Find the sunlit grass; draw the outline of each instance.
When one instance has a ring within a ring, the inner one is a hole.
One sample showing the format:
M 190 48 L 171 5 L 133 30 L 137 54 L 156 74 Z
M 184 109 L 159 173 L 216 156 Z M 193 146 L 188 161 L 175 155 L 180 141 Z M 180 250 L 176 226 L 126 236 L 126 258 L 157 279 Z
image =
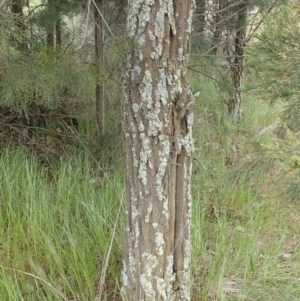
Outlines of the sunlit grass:
M 206 94 L 200 96 L 195 105 L 196 109 L 195 142 L 196 149 L 194 163 L 193 186 L 193 243 L 192 264 L 194 301 L 246 300 L 298 300 L 300 295 L 299 262 L 300 251 L 298 245 L 300 229 L 294 226 L 299 205 L 295 204 L 288 206 L 286 202 L 272 193 L 272 170 L 275 162 L 261 149 L 261 143 L 271 143 L 272 139 L 268 130 L 262 136 L 261 131 L 276 122 L 277 116 L 276 111 L 261 100 L 257 99 L 246 98 L 244 104 L 244 117 L 240 123 L 235 123 L 220 113 L 221 107 L 217 110 L 207 102 Z M 206 91 L 210 91 L 210 87 L 206 87 Z
M 245 98 L 244 117 L 240 123 L 234 123 L 227 117 L 210 81 L 199 77 L 192 79 L 193 90 L 201 83 L 201 94 L 195 105 L 195 148 L 192 186 L 193 198 L 192 234 L 193 238 L 192 267 L 193 301 L 217 301 L 228 300 L 267 301 L 298 300 L 300 295 L 300 250 L 298 246 L 300 234 L 299 225 L 300 208 L 297 203 L 290 204 L 272 193 L 272 170 L 275 162 L 265 154 L 261 144 L 273 141 L 268 131 L 263 131 L 277 120 L 276 111 L 259 99 Z M 79 148 L 66 160 L 57 161 L 46 166 L 37 157 L 19 149 L 2 149 L 0 157 L 0 198 L 1 202 L 0 229 L 0 300 L 27 300 L 31 301 L 46 300 L 78 300 L 82 301 L 101 300 L 120 300 L 119 287 L 123 242 L 123 213 L 122 200 L 124 180 L 121 164 L 120 154 L 111 152 L 105 158 L 105 147 L 101 151 L 101 160 L 93 158 L 90 146 L 82 139 Z M 96 161 L 105 163 L 109 157 L 111 168 L 104 170 Z M 92 127 L 88 126 L 82 137 L 88 137 Z
M 117 284 L 119 272 L 121 236 L 122 232 L 120 226 L 114 240 L 113 251 L 108 254 L 108 249 L 112 236 L 114 225 L 121 220 L 117 215 L 121 199 L 123 185 L 121 175 L 117 173 L 108 177 L 98 178 L 93 173 L 87 156 L 72 158 L 66 162 L 61 162 L 50 179 L 38 161 L 35 157 L 27 158 L 21 152 L 9 149 L 0 156 L 1 208 L 1 214 L 0 218 L 1 232 L 0 253 L 1 259 L 0 300 L 7 300 L 57 300 L 62 300 L 62 296 L 67 300 L 92 300 L 97 296 L 98 284 L 106 256 L 111 257 L 107 272 L 107 277 L 113 279 L 113 283 Z M 109 290 L 113 290 L 117 286 L 112 286 Z

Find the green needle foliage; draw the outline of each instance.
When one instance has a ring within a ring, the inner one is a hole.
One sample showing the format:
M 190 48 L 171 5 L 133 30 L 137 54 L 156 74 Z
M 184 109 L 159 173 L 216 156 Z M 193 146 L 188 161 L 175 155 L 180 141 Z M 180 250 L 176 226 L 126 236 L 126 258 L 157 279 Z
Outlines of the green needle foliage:
M 90 102 L 94 96 L 93 92 L 96 86 L 97 76 L 95 68 L 81 62 L 77 53 L 70 51 L 64 53 L 57 50 L 42 48 L 37 52 L 32 53 L 27 56 L 16 56 L 11 59 L 6 59 L 6 67 L 2 72 L 2 76 L 0 86 L 1 106 L 5 105 L 15 111 L 24 112 L 32 102 L 46 108 L 53 109 L 61 106 L 61 100 L 70 101 Z
M 300 56 L 299 52 L 300 44 L 300 27 L 299 23 L 300 7 L 299 2 L 292 2 L 290 5 L 282 6 L 280 10 L 276 15 L 266 16 L 263 30 L 256 36 L 257 41 L 248 48 L 248 64 L 251 68 L 251 72 L 248 79 L 248 89 L 263 98 L 270 103 L 275 103 L 280 104 L 283 108 L 281 114 L 282 125 L 278 130 L 278 135 L 274 139 L 277 143 L 266 146 L 266 148 L 271 155 L 277 159 L 278 169 L 280 172 L 277 177 L 277 193 L 286 198 L 294 200 L 300 200 L 300 192 L 299 179 L 300 173 L 299 164 L 300 160 L 299 143 L 300 139 L 299 135 L 300 127 L 300 83 L 299 85 L 300 72 L 299 68 L 300 62 Z
M 289 128 L 294 131 L 300 131 L 300 103 L 299 98 L 300 90 L 299 79 L 300 73 L 299 69 L 300 61 L 300 57 L 299 53 L 300 43 L 299 8 L 299 4 L 292 4 L 289 6 L 282 6 L 276 15 L 266 16 L 263 30 L 255 36 L 257 40 L 248 49 L 248 54 L 247 58 L 248 65 L 251 69 L 251 73 L 248 78 L 247 89 L 261 96 L 271 103 L 283 101 L 284 109 L 282 116 Z

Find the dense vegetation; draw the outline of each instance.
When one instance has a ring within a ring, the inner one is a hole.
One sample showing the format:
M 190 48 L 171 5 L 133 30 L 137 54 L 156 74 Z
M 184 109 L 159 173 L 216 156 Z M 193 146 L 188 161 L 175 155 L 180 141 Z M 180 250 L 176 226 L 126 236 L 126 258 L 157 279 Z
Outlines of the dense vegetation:
M 126 10 L 122 1 L 100 1 L 106 17 L 104 46 L 105 56 L 105 70 L 100 70 L 94 48 L 94 27 L 91 1 L 51 1 L 47 4 L 30 1 L 26 5 L 21 1 L 1 3 L 0 48 L 0 133 L 1 137 L 0 166 L 1 233 L 0 238 L 0 300 L 120 300 L 119 284 L 123 246 L 123 157 L 120 130 L 120 81 L 123 56 L 122 51 L 130 43 L 122 38 Z M 299 242 L 299 174 L 300 158 L 299 149 L 298 52 L 300 40 L 298 20 L 300 11 L 298 3 L 291 1 L 288 6 L 276 7 L 274 14 L 265 9 L 260 29 L 246 48 L 246 85 L 243 91 L 243 117 L 237 122 L 228 112 L 227 103 L 232 91 L 231 78 L 227 70 L 220 68 L 221 56 L 205 55 L 211 46 L 211 32 L 197 27 L 200 17 L 196 14 L 195 29 L 205 31 L 205 38 L 194 35 L 189 76 L 192 90 L 201 92 L 195 103 L 195 150 L 193 168 L 193 243 L 192 264 L 193 300 L 299 300 L 300 293 L 299 272 L 300 257 Z M 97 125 L 95 94 L 98 85 L 105 83 L 106 117 L 105 132 Z M 224 31 L 232 33 L 233 29 L 227 22 Z M 17 10 L 11 3 L 20 3 L 22 10 Z

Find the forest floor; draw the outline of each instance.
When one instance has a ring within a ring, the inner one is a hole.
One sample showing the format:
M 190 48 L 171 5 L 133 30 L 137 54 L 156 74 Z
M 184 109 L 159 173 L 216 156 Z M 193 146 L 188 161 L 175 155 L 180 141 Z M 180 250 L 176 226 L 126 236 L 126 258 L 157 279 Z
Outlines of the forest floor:
M 31 137 L 23 141 L 23 147 L 16 147 L 17 138 L 0 150 L 0 198 L 1 202 L 0 229 L 0 300 L 26 300 L 31 301 L 50 300 L 79 300 L 83 301 L 100 300 L 120 300 L 119 292 L 123 237 L 123 156 L 118 134 L 97 138 L 84 118 L 78 118 L 78 131 L 69 126 L 54 129 L 55 135 L 42 135 L 39 139 Z M 286 173 L 271 149 L 278 144 L 274 130 L 277 120 L 277 113 L 261 100 L 245 97 L 244 117 L 240 123 L 234 123 L 222 112 L 213 86 L 203 80 L 201 95 L 195 106 L 195 145 L 193 179 L 193 240 L 192 267 L 193 301 L 265 301 L 300 300 L 300 226 L 300 203 L 293 201 L 286 189 L 286 183 L 283 179 Z

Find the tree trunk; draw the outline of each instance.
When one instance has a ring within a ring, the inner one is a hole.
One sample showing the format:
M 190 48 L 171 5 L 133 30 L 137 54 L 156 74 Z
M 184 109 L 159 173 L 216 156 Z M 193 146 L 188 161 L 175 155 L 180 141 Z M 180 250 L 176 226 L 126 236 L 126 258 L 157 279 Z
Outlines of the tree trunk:
M 11 9 L 12 13 L 18 15 L 16 23 L 17 26 L 21 35 L 22 36 L 20 41 L 18 41 L 18 45 L 20 50 L 28 51 L 28 48 L 26 36 L 26 26 L 24 20 L 23 7 L 21 1 L 22 0 L 14 0 L 11 4 Z
M 177 300 L 184 301 L 190 300 L 190 265 L 191 237 L 190 233 L 191 207 L 190 181 L 191 173 L 191 154 L 193 150 L 192 129 L 193 115 L 190 109 L 195 97 L 192 94 L 187 81 L 187 63 L 189 51 L 189 42 L 194 4 L 193 0 L 131 0 L 129 4 L 127 28 L 128 38 L 135 41 L 127 55 L 123 84 L 123 100 L 122 104 L 123 128 L 126 159 L 126 238 L 122 276 L 122 293 L 125 300 L 132 301 L 173 301 Z
M 51 29 L 48 29 L 47 36 L 47 47 L 50 48 L 54 48 L 55 44 L 55 35 L 54 28 L 55 26 L 53 25 Z M 53 4 L 53 0 L 48 0 L 48 5 L 49 7 L 53 7 L 54 3 Z
M 95 29 L 95 51 L 97 62 L 99 72 L 103 73 L 104 67 L 104 25 L 103 19 L 100 14 L 101 10 L 103 13 L 103 5 L 102 0 L 96 0 L 96 6 L 94 7 Z M 105 87 L 103 82 L 97 84 L 96 89 L 96 113 L 97 123 L 100 133 L 103 134 L 105 133 Z
M 224 4 L 222 0 L 219 0 L 216 5 L 215 18 L 215 26 L 212 41 L 211 51 L 213 54 L 217 54 L 220 46 L 221 37 L 223 32 L 224 23 L 222 19 L 223 19 L 224 10 L 226 6 L 226 4 Z
M 57 48 L 61 48 L 62 43 L 61 30 L 61 22 L 60 20 L 56 23 L 55 27 L 56 37 L 56 46 Z
M 194 24 L 196 23 L 197 24 L 196 29 L 196 33 L 200 35 L 200 39 L 202 39 L 204 35 L 204 31 L 206 26 L 205 14 L 206 10 L 206 0 L 196 0 L 196 8 L 195 12 L 196 18 L 196 22 L 194 22 Z M 194 26 L 194 31 L 195 29 L 195 24 Z
M 232 115 L 234 119 L 239 120 L 242 116 L 242 94 L 241 90 L 243 85 L 244 77 L 244 54 L 245 40 L 247 24 L 247 0 L 242 1 L 238 8 L 238 17 L 236 29 L 234 58 L 233 63 L 231 67 L 231 73 L 233 89 L 233 94 L 229 100 L 228 111 Z

